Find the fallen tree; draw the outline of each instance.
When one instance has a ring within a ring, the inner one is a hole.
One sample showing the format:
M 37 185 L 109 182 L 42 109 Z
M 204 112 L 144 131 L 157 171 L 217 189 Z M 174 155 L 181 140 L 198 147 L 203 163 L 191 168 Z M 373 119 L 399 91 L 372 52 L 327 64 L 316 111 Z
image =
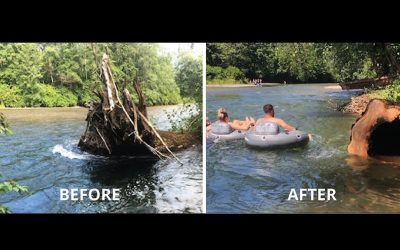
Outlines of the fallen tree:
M 109 62 L 109 57 L 104 53 L 101 64 L 98 68 L 100 77 L 104 86 L 102 91 L 95 93 L 100 99 L 100 103 L 93 103 L 90 108 L 86 119 L 87 123 L 86 129 L 84 133 L 81 137 L 78 145 L 81 149 L 95 154 L 108 155 L 116 155 L 120 154 L 133 155 L 144 155 L 153 154 L 161 158 L 169 158 L 173 157 L 179 161 L 179 160 L 172 151 L 185 148 L 193 144 L 195 136 L 188 134 L 180 134 L 169 131 L 157 131 L 148 120 L 145 98 L 138 80 L 136 79 L 132 81 L 133 86 L 138 96 L 138 105 L 133 102 L 131 95 L 127 89 L 123 90 L 121 95 L 114 81 Z
M 357 89 L 371 88 L 375 88 L 384 87 L 391 84 L 394 79 L 396 79 L 396 76 L 384 76 L 380 77 L 371 79 L 365 79 L 357 80 L 346 82 L 339 83 L 340 87 L 341 85 L 342 90 Z
M 390 104 L 382 100 L 376 99 L 372 99 L 369 103 L 365 111 L 359 119 L 352 125 L 350 142 L 347 149 L 349 154 L 356 155 L 363 157 L 380 155 L 393 156 L 400 156 L 400 107 L 395 105 Z

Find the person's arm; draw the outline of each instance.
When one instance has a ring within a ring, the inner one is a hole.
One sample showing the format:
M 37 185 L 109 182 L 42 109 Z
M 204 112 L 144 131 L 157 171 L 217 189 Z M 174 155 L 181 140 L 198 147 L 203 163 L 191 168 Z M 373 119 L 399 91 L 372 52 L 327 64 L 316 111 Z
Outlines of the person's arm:
M 296 128 L 286 123 L 284 120 L 280 119 L 276 119 L 276 123 L 286 131 L 290 131 L 288 132 L 296 130 Z
M 252 131 L 255 131 L 256 126 L 262 121 L 260 117 L 258 120 L 257 118 L 257 120 L 254 124 L 253 129 L 252 127 Z
M 240 125 L 236 123 L 229 123 L 230 126 L 235 130 L 248 130 L 250 126 L 248 125 L 250 124 L 244 123 L 240 124 Z

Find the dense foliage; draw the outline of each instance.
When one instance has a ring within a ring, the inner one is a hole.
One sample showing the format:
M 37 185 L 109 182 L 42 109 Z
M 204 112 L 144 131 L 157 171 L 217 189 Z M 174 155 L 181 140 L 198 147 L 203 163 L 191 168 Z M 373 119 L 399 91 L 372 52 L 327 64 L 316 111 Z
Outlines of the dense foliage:
M 233 66 L 229 66 L 225 68 L 224 68 L 217 66 L 213 66 L 207 65 L 206 69 L 207 73 L 207 81 L 208 83 L 217 84 L 227 84 L 244 83 L 245 81 L 245 76 L 243 72 L 238 68 Z
M 176 70 L 176 82 L 180 88 L 180 92 L 183 97 L 192 98 L 198 103 L 202 103 L 202 79 L 203 73 L 202 60 L 201 55 L 197 57 L 191 54 L 187 53 L 183 53 L 179 55 L 177 64 L 175 68 Z
M 202 90 L 202 82 L 203 75 L 202 58 L 193 56 L 193 55 L 187 53 L 183 53 L 178 56 L 178 61 L 175 68 L 176 70 L 176 81 L 180 88 L 181 94 L 184 98 L 184 105 L 182 109 L 179 109 L 167 115 L 172 125 L 172 130 L 182 132 L 187 131 L 196 133 L 200 139 L 202 135 L 202 101 L 203 97 Z M 181 120 L 179 117 L 184 117 L 186 114 L 192 114 Z M 194 101 L 195 105 L 192 104 Z
M 6 181 L 0 181 L 0 194 L 7 192 L 12 191 L 20 193 L 26 193 L 28 192 L 28 188 L 26 186 L 22 186 L 13 180 L 10 180 Z M 12 132 L 9 127 L 3 115 L 3 114 L 0 113 L 0 135 L 3 134 L 8 134 L 8 135 L 12 134 Z M 3 213 L 8 213 L 9 211 L 6 207 L 0 204 L 0 214 Z M 1 174 L 0 172 L 0 176 L 1 178 Z
M 155 44 L 127 43 L 101 43 L 97 44 L 81 43 L 5 43 L 0 45 L 0 106 L 13 107 L 49 107 L 82 105 L 96 98 L 93 91 L 101 86 L 96 63 L 100 61 L 103 53 L 109 53 L 114 77 L 118 87 L 126 87 L 133 93 L 132 81 L 136 76 L 140 80 L 148 105 L 159 105 L 176 104 L 182 102 L 182 97 L 190 96 L 187 89 L 192 88 L 179 80 L 185 81 L 186 76 L 182 76 L 182 71 L 195 71 L 203 65 L 194 63 L 186 69 L 176 71 L 169 55 L 159 54 L 159 45 Z
M 245 78 L 249 79 L 262 78 L 264 82 L 281 82 L 285 81 L 289 83 L 306 82 L 336 82 L 377 77 L 387 75 L 393 75 L 400 72 L 400 44 L 374 43 L 212 43 L 207 45 L 207 83 L 223 82 L 232 81 L 232 77 L 226 75 L 225 71 L 230 67 L 234 67 L 240 70 L 244 74 L 243 78 L 237 74 L 238 78 L 235 80 Z
M 378 98 L 382 99 L 387 100 L 394 103 L 400 103 L 400 80 L 395 80 L 392 84 L 382 89 L 368 91 L 370 95 L 374 98 Z

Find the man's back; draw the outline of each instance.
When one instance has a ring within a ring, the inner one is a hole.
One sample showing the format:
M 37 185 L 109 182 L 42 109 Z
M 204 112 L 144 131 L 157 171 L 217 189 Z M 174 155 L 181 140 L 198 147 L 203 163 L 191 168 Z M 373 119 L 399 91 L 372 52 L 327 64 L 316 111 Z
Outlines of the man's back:
M 296 130 L 296 129 L 288 124 L 283 120 L 279 118 L 268 116 L 269 117 L 264 117 L 260 118 L 257 120 L 256 125 L 263 122 L 273 122 L 277 124 L 277 125 L 281 127 L 285 130 L 288 131 L 292 131 Z

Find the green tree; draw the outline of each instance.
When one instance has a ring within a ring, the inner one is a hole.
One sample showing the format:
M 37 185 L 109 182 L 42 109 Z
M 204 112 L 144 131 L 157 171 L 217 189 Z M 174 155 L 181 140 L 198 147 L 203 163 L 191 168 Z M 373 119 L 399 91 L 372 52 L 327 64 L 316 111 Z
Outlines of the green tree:
M 230 66 L 238 67 L 244 74 L 248 78 L 262 78 L 268 81 L 280 81 L 287 80 L 290 82 L 319 82 L 346 81 L 390 75 L 400 74 L 400 45 L 388 43 L 237 43 L 233 44 L 217 43 L 207 44 L 207 63 L 211 72 L 207 72 L 208 81 L 222 76 L 224 69 Z
M 202 74 L 203 76 L 202 69 L 202 59 L 200 56 L 196 57 L 188 53 L 186 53 L 179 56 L 177 65 L 175 70 L 176 72 L 176 82 L 180 89 L 181 96 L 184 97 L 192 98 L 198 103 L 202 103 Z
M 109 54 L 115 82 L 119 88 L 127 88 L 134 94 L 132 80 L 137 77 L 141 83 L 148 105 L 176 104 L 181 102 L 180 90 L 176 82 L 175 71 L 171 58 L 160 54 L 158 44 L 130 43 L 98 43 L 94 44 L 84 43 L 2 43 L 0 47 L 0 90 L 9 90 L 5 93 L 0 91 L 0 105 L 10 107 L 31 106 L 35 107 L 42 106 L 49 107 L 60 106 L 83 105 L 98 98 L 93 92 L 100 90 L 102 86 L 99 74 L 99 67 L 103 53 Z
M 158 55 L 158 48 L 158 44 L 128 43 L 115 43 L 111 44 L 106 44 L 106 50 L 110 55 L 112 69 L 117 86 L 121 88 L 127 87 L 130 92 L 134 93 L 132 84 L 132 80 L 136 77 L 140 80 L 146 100 L 148 105 L 161 105 L 176 104 L 181 102 L 181 98 L 178 86 L 175 81 L 175 72 L 171 60 L 168 56 Z
M 0 82 L 13 86 L 19 86 L 25 98 L 25 103 L 29 106 L 34 105 L 33 101 L 37 95 L 37 85 L 40 81 L 42 77 L 41 71 L 43 64 L 43 59 L 41 49 L 38 44 L 26 43 L 18 43 L 14 44 L 0 44 Z

